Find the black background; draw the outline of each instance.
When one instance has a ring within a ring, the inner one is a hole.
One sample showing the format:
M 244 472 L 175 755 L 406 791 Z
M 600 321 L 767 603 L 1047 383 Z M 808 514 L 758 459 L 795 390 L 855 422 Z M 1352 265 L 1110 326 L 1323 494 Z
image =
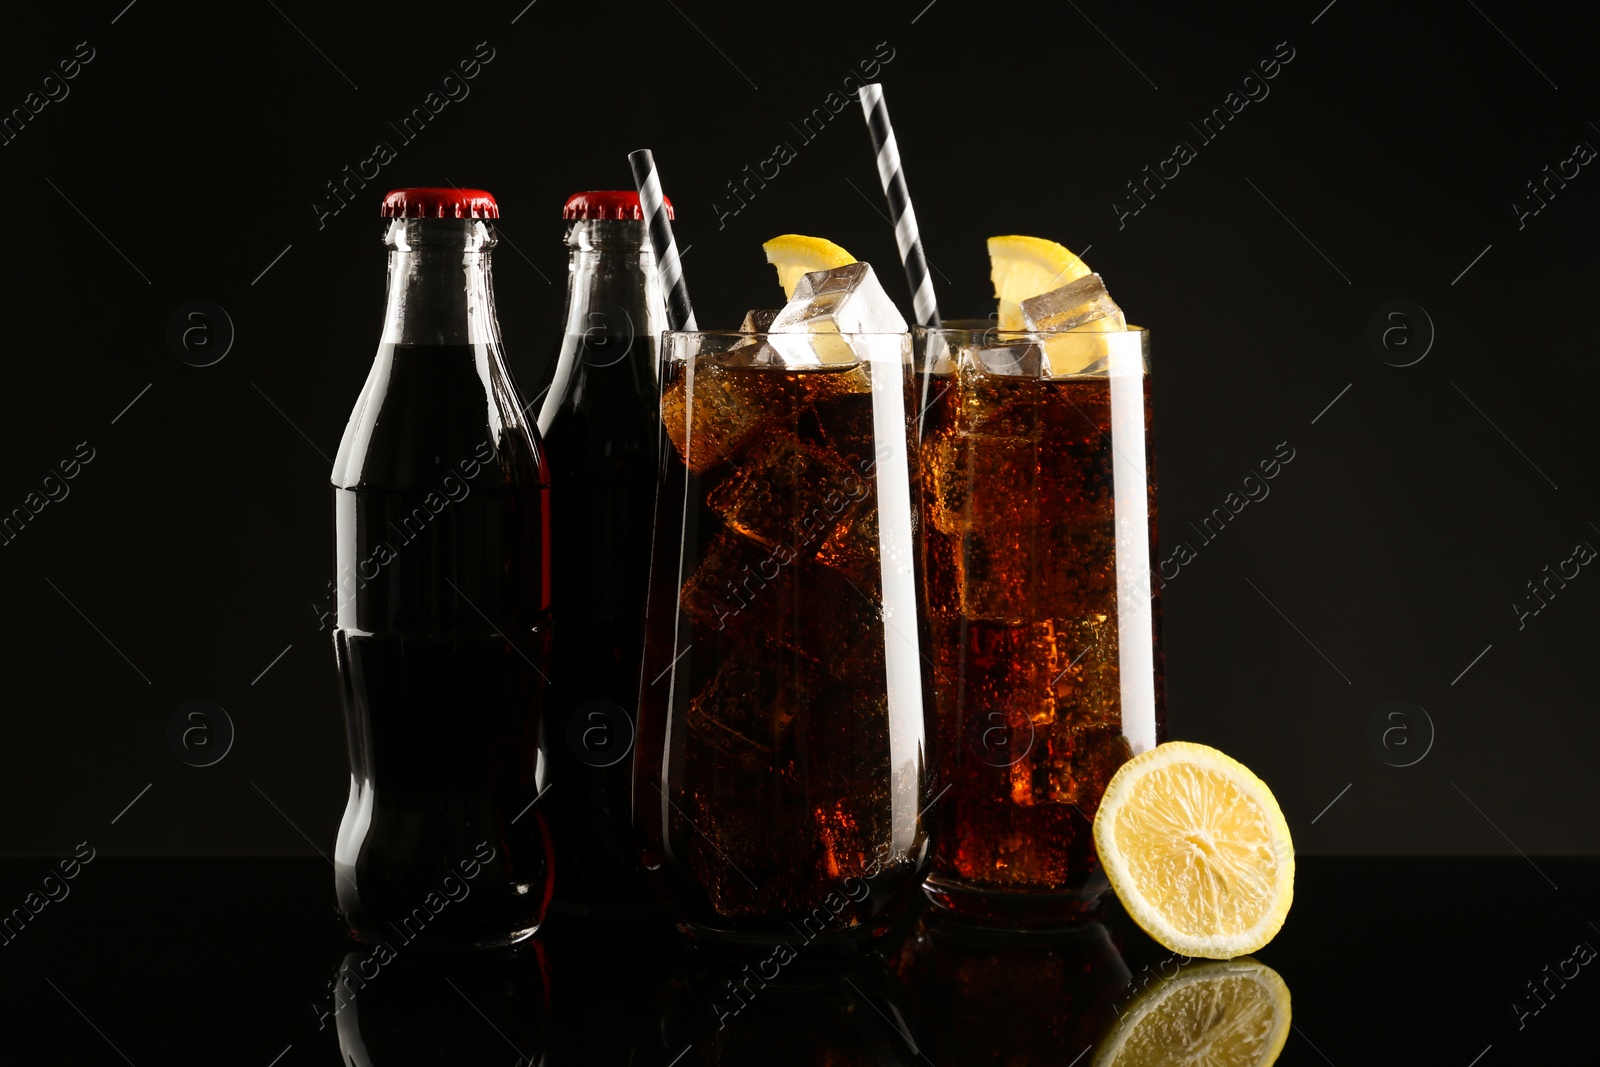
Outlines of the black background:
M 783 231 L 827 235 L 871 262 L 909 311 L 864 124 L 852 103 L 807 144 L 792 129 L 887 41 L 881 74 L 945 314 L 988 311 L 986 235 L 1036 233 L 1084 251 L 1132 319 L 1153 331 L 1163 553 L 1187 540 L 1198 554 L 1164 589 L 1171 735 L 1221 746 L 1273 786 L 1304 853 L 1594 853 L 1600 846 L 1593 787 L 1595 602 L 1600 583 L 1586 568 L 1520 630 L 1512 604 L 1541 570 L 1600 540 L 1590 464 L 1596 345 L 1592 323 L 1598 178 L 1585 168 L 1519 228 L 1523 183 L 1600 139 L 1590 28 L 1543 9 L 1505 3 L 1065 4 L 908 0 L 876 5 L 716 5 L 701 1 L 312 5 L 299 0 L 221 5 L 115 1 L 10 12 L 0 46 L 0 111 L 8 113 L 84 40 L 95 57 L 0 153 L 7 250 L 0 509 L 9 513 L 85 440 L 95 458 L 0 554 L 6 671 L 0 730 L 0 852 L 66 854 L 84 838 L 106 853 L 279 853 L 330 847 L 348 783 L 328 633 L 318 622 L 329 571 L 331 458 L 376 346 L 385 284 L 377 204 L 387 188 L 449 182 L 492 189 L 503 207 L 496 293 L 514 373 L 529 382 L 559 341 L 564 253 L 559 207 L 572 190 L 628 186 L 627 150 L 656 150 L 701 325 L 730 325 L 777 293 L 758 243 Z M 228 757 L 207 769 L 181 764 L 165 740 L 172 710 L 194 698 L 221 704 L 238 730 Z M 238 333 L 225 360 L 202 369 L 180 362 L 164 339 L 170 314 L 194 298 L 225 307 Z M 1438 337 L 1419 364 L 1388 366 L 1365 340 L 1369 315 L 1395 298 L 1425 307 Z M 1212 544 L 1190 531 L 1283 441 L 1296 457 Z M 485 40 L 495 58 L 409 145 L 390 130 Z M 1408 719 L 1415 766 L 1388 767 L 1367 740 L 1373 713 L 1393 699 L 1425 707 L 1436 734 Z M 1190 129 L 1282 43 L 1294 56 L 1211 144 Z M 384 139 L 398 155 L 350 206 L 319 224 L 311 203 Z M 1182 139 L 1197 157 L 1121 227 L 1112 203 Z M 719 228 L 713 200 L 782 141 L 798 155 Z

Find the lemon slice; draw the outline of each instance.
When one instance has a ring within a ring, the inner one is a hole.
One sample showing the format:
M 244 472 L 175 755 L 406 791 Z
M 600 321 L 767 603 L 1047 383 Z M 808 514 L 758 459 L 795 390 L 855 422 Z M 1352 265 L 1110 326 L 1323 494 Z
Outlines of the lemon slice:
M 1250 958 L 1224 962 L 1210 962 L 1186 966 L 1145 993 L 1124 1013 L 1118 1026 L 1103 1042 L 1092 1067 L 1162 1067 L 1203 1064 L 1219 1067 L 1267 1067 L 1276 1061 L 1288 1038 L 1291 1014 L 1289 990 L 1279 974 Z
M 1194 957 L 1225 959 L 1253 952 L 1268 943 L 1280 929 L 1293 901 L 1294 855 L 1289 829 L 1270 789 L 1246 767 L 1216 749 L 1189 742 L 1169 742 L 1136 756 L 1119 769 L 1108 785 L 1093 823 L 1095 845 L 1110 883 L 1131 917 L 1153 938 L 1172 951 Z
M 786 234 L 765 242 L 762 246 L 769 262 L 777 268 L 780 283 L 784 290 L 786 299 L 792 299 L 796 285 L 805 274 L 856 263 L 856 259 L 847 250 L 826 239 L 792 234 Z
M 1003 330 L 1022 330 L 1026 328 L 1020 309 L 1021 301 L 1056 289 L 1091 273 L 1080 258 L 1060 244 L 1039 238 L 1013 235 L 992 237 L 987 242 L 991 265 L 991 277 L 999 304 L 999 328 Z

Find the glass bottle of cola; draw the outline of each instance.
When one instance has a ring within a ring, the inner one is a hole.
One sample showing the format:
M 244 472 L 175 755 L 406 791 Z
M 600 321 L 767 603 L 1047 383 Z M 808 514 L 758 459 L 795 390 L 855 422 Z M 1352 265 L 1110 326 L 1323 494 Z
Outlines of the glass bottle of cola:
M 350 793 L 334 852 L 338 908 L 353 937 L 370 944 L 456 948 L 507 945 L 529 936 L 543 919 L 553 884 L 549 835 L 536 801 L 542 781 L 540 722 L 550 640 L 549 476 L 538 433 L 528 423 L 503 358 L 489 269 L 499 209 L 490 193 L 452 189 L 397 189 L 384 199 L 389 285 L 382 340 L 342 440 L 332 474 L 336 524 L 337 656 L 351 770 Z
M 649 909 L 653 899 L 642 878 L 631 833 L 631 754 L 642 650 L 660 423 L 657 359 L 665 312 L 655 261 L 636 191 L 598 191 L 573 194 L 563 208 L 570 254 L 564 337 L 539 409 L 538 427 L 550 450 L 553 480 L 553 549 L 561 564 L 554 574 L 558 622 L 545 724 L 552 787 L 545 805 L 559 871 L 555 910 L 605 915 Z

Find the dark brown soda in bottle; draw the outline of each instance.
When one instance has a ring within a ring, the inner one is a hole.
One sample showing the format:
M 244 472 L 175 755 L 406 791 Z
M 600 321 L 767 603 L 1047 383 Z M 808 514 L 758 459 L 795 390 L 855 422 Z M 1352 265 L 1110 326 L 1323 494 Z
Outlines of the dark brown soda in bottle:
M 540 718 L 550 633 L 549 477 L 537 431 L 528 424 L 502 355 L 489 264 L 498 209 L 490 195 L 476 190 L 408 189 L 386 197 L 389 292 L 382 342 L 339 449 L 332 477 L 336 522 L 337 654 L 352 778 L 334 855 L 339 912 L 352 935 L 368 944 L 452 948 L 506 946 L 530 935 L 543 919 L 553 883 L 548 834 L 536 800 L 541 786 Z
M 548 446 L 552 471 L 552 547 L 561 564 L 552 575 L 559 621 L 553 641 L 551 683 L 544 721 L 551 790 L 543 806 L 551 830 L 558 874 L 553 910 L 605 916 L 638 913 L 659 907 L 644 880 L 631 827 L 631 772 L 660 436 L 658 356 L 665 315 L 654 256 L 636 191 L 594 191 L 573 194 L 563 208 L 570 257 L 564 335 L 547 382 L 535 381 L 539 431 Z

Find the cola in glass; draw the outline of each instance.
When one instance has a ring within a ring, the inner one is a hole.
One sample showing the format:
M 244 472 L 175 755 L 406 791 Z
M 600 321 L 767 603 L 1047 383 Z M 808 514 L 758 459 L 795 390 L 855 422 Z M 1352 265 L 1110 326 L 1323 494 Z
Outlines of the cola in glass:
M 1109 781 L 1123 763 L 1165 739 L 1165 701 L 1159 590 L 1149 566 L 1158 557 L 1147 333 L 1136 327 L 1107 331 L 1046 333 L 951 324 L 917 330 L 926 401 L 921 426 L 924 609 L 932 637 L 943 819 L 927 892 L 936 906 L 981 922 L 1006 926 L 1053 925 L 1091 912 L 1107 885 L 1093 839 L 1093 818 Z
M 881 936 L 903 911 L 928 865 L 932 770 L 926 749 L 926 681 L 920 649 L 911 531 L 915 457 L 908 442 L 909 338 L 890 329 L 879 333 L 668 332 L 661 417 L 671 442 L 664 458 L 640 700 L 640 732 L 634 791 L 635 821 L 645 867 L 681 928 L 698 937 L 753 945 L 776 942 L 813 958 Z M 839 286 L 864 285 L 866 264 L 852 264 Z

